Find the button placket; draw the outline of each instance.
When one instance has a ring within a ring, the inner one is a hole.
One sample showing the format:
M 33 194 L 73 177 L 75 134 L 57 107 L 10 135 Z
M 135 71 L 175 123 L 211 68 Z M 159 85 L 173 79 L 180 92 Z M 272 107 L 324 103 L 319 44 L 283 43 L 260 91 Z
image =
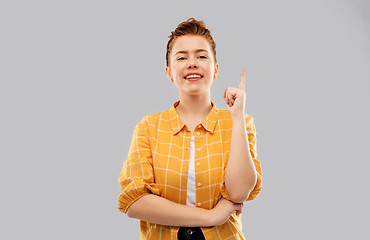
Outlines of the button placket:
M 201 130 L 196 130 L 194 133 L 195 136 L 196 134 L 195 143 L 196 144 L 195 147 L 196 147 L 195 150 L 196 152 L 195 157 L 196 155 L 196 160 L 200 158 L 199 157 L 199 156 L 201 149 L 202 145 L 201 147 L 202 142 L 200 137 L 197 136 L 201 136 Z M 201 187 L 202 185 L 202 183 L 201 182 L 197 182 L 197 180 L 195 180 L 196 184 L 196 187 Z M 195 165 L 199 167 L 202 164 L 198 161 Z M 202 204 L 199 202 L 195 204 L 200 207 Z M 201 127 L 201 125 L 198 125 L 198 129 L 202 128 Z M 196 171 L 198 171 L 197 169 Z

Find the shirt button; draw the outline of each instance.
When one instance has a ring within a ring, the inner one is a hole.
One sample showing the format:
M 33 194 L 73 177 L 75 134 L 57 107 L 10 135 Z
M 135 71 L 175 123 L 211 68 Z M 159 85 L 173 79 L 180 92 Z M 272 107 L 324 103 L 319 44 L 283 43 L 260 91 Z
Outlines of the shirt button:
M 200 148 L 197 148 L 197 151 L 200 151 Z
M 201 183 L 199 181 L 197 185 L 200 186 L 201 186 Z
M 197 132 L 198 137 L 200 134 L 200 132 Z
M 195 164 L 198 166 L 200 166 L 200 163 L 198 162 Z
M 198 206 L 201 206 L 201 203 L 197 203 Z

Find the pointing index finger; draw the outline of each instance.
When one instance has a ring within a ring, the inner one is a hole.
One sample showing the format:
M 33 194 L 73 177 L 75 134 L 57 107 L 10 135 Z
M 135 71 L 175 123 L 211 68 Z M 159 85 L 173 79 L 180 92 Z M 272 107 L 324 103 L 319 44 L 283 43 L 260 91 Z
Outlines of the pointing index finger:
M 241 72 L 241 76 L 239 85 L 239 89 L 245 89 L 245 69 L 243 68 Z

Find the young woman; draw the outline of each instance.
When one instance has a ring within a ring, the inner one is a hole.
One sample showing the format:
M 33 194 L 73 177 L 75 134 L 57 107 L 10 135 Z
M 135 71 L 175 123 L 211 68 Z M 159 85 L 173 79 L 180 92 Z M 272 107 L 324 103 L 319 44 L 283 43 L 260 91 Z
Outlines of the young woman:
M 243 239 L 241 216 L 243 201 L 254 200 L 262 188 L 262 175 L 260 163 L 256 159 L 256 133 L 253 118 L 245 113 L 245 102 L 246 98 L 244 68 L 242 72 L 238 88 L 230 87 L 224 91 L 223 96 L 227 110 L 219 110 L 211 100 L 210 95 L 212 83 L 217 77 L 219 66 L 216 59 L 216 46 L 209 31 L 203 22 L 191 18 L 184 22 L 180 23 L 168 38 L 165 72 L 169 80 L 177 86 L 180 100 L 175 102 L 169 110 L 148 115 L 142 118 L 135 127 L 127 160 L 124 162 L 119 181 L 122 191 L 118 199 L 118 209 L 129 216 L 140 220 L 140 239 Z

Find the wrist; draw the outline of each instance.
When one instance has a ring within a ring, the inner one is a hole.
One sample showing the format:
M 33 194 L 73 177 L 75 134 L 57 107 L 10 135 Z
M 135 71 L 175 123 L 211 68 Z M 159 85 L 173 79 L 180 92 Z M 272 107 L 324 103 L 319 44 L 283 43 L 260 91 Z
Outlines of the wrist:
M 245 113 L 243 112 L 244 113 L 235 114 L 237 115 L 232 115 L 232 120 L 235 121 L 244 121 L 245 117 Z
M 239 125 L 243 124 L 241 125 L 245 124 L 245 119 L 244 115 L 236 115 L 238 116 L 234 116 L 232 117 L 233 125 L 234 126 Z

